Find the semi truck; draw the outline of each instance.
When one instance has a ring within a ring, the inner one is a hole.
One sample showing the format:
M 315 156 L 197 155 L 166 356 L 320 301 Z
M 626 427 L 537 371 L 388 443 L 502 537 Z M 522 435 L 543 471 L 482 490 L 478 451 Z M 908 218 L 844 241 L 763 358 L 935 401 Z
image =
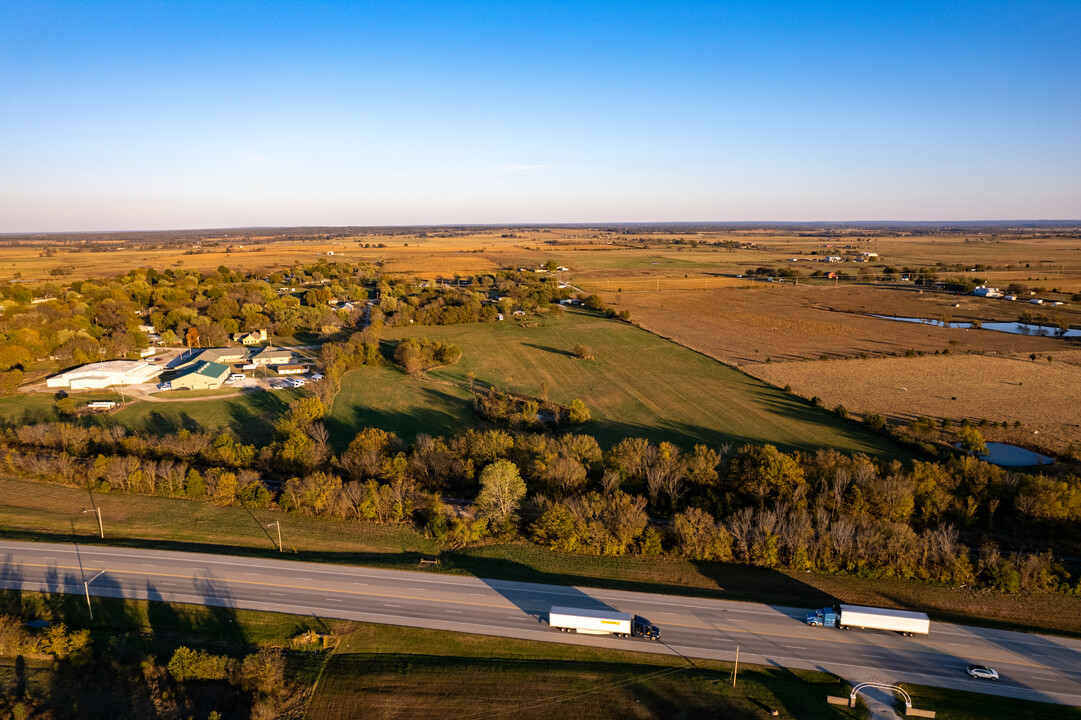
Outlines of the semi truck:
M 639 616 L 615 611 L 560 607 L 551 607 L 549 614 L 549 627 L 565 632 L 602 635 L 609 634 L 619 637 L 639 637 L 659 641 L 660 632 L 658 628 L 647 620 Z
M 840 605 L 815 610 L 807 614 L 806 621 L 811 627 L 819 625 L 844 629 L 858 628 L 884 630 L 898 632 L 906 636 L 917 635 L 928 635 L 930 619 L 926 614 L 919 612 L 849 605 Z

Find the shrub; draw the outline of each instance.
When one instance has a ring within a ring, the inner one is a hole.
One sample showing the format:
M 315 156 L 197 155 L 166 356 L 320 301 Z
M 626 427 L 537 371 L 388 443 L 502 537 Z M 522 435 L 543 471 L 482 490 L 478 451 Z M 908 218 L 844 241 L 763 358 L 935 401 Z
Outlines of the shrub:
M 593 351 L 589 346 L 581 343 L 578 343 L 574 349 L 574 356 L 580 359 L 586 359 L 591 360 L 595 358 Z
M 227 674 L 228 658 L 224 656 L 213 655 L 204 651 L 181 646 L 177 648 L 169 662 L 167 668 L 170 675 L 178 682 L 184 682 L 194 680 L 201 681 L 224 680 Z

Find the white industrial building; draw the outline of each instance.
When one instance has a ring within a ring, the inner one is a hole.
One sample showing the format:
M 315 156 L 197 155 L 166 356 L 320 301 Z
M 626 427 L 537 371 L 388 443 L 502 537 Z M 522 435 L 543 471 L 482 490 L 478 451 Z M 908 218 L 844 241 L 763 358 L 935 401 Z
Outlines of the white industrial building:
M 46 382 L 48 387 L 79 389 L 99 389 L 117 385 L 130 385 L 146 383 L 161 373 L 162 368 L 140 361 L 115 360 L 88 364 L 48 378 Z

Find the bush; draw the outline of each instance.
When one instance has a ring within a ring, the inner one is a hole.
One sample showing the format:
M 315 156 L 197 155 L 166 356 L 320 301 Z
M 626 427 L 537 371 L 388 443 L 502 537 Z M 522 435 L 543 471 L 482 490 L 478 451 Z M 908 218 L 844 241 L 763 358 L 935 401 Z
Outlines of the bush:
M 593 351 L 589 346 L 579 343 L 574 347 L 574 354 L 576 358 L 591 360 L 595 358 Z
M 867 413 L 863 419 L 864 424 L 871 429 L 879 432 L 885 429 L 886 425 L 884 418 L 880 415 L 875 413 Z
M 170 675 L 178 682 L 224 680 L 227 674 L 228 666 L 228 657 L 215 655 L 202 651 L 182 646 L 177 648 L 169 662 L 167 668 Z

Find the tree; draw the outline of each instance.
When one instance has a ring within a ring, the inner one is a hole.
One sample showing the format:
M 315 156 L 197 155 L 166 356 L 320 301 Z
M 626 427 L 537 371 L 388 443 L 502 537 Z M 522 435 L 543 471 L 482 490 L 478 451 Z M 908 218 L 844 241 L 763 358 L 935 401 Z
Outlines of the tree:
M 970 427 L 961 427 L 958 432 L 958 438 L 960 449 L 968 454 L 977 456 L 986 455 L 988 451 L 987 446 L 980 432 L 974 428 Z
M 526 493 L 526 486 L 515 464 L 507 460 L 498 460 L 486 466 L 480 473 L 479 480 L 481 487 L 476 503 L 479 512 L 482 516 L 498 521 L 503 521 L 513 517 Z
M 193 327 L 189 327 L 186 333 L 186 343 L 189 350 L 199 345 L 199 332 L 197 328 Z
M 579 425 L 588 422 L 591 418 L 590 412 L 582 400 L 578 399 L 573 399 L 568 407 L 568 419 L 573 424 Z

